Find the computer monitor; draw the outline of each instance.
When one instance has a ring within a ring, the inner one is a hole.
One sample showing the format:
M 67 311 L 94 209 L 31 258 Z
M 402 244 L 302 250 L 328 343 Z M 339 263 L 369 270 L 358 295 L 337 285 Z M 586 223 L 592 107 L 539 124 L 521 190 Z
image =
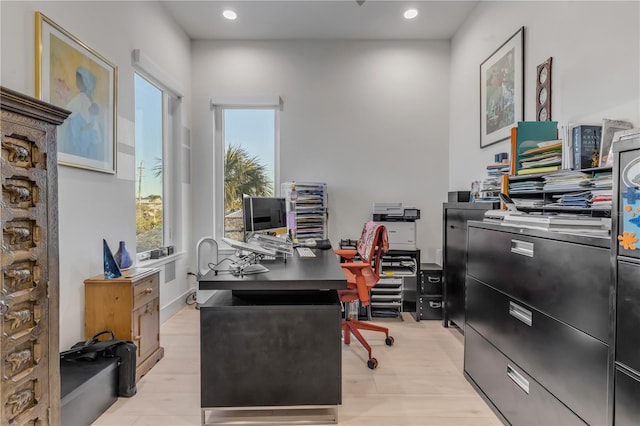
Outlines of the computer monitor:
M 286 223 L 286 209 L 285 198 L 275 197 L 260 197 L 243 195 L 243 217 L 245 233 L 245 240 L 249 234 L 258 232 L 273 235 L 279 235 L 287 232 Z

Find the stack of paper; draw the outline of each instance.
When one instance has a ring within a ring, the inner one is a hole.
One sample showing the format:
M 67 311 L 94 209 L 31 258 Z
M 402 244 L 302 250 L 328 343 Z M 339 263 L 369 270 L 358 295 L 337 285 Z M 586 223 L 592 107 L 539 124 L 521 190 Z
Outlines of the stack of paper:
M 572 233 L 589 234 L 601 236 L 607 236 L 609 232 L 603 219 L 586 216 L 574 215 L 546 215 L 524 214 L 507 214 L 501 223 L 506 226 L 513 226 L 559 232 Z
M 522 148 L 530 146 L 533 142 L 534 146 L 521 152 L 519 159 L 521 167 L 518 171 L 518 175 L 522 175 L 540 173 L 545 173 L 559 170 L 562 163 L 562 140 L 551 140 L 549 141 L 526 141 L 522 143 Z
M 612 172 L 602 172 L 600 173 L 596 173 L 591 180 L 595 189 L 592 190 L 591 208 L 596 209 L 601 209 L 610 210 L 612 207 Z
M 578 171 L 565 170 L 567 171 L 564 171 L 545 176 L 544 177 L 545 184 L 544 185 L 544 190 L 551 191 L 561 191 L 582 190 L 585 188 L 593 186 L 593 184 L 588 174 Z
M 508 175 L 510 170 L 510 164 L 508 159 L 498 163 L 490 164 L 486 166 L 487 172 L 487 176 L 481 183 L 478 197 L 476 201 L 496 202 L 499 201 L 499 194 L 502 189 L 501 177 L 504 175 Z
M 541 208 L 545 206 L 545 202 L 541 199 L 525 198 L 520 198 L 512 197 L 512 200 L 516 206 L 516 207 L 521 208 Z
M 607 190 L 592 190 L 591 208 L 596 209 L 601 209 L 610 210 L 612 207 L 612 193 L 611 189 Z
M 527 180 L 525 181 L 513 181 L 509 183 L 509 192 L 528 192 L 542 190 L 544 186 L 544 182 L 531 180 Z
M 585 208 L 589 207 L 592 196 L 591 190 L 587 190 L 587 191 L 568 193 L 560 195 L 556 195 L 552 196 L 559 201 L 552 203 L 548 205 L 550 206 L 577 207 L 581 208 Z
M 487 172 L 489 176 L 500 176 L 504 174 L 509 174 L 510 165 L 507 159 L 506 162 L 490 164 L 486 166 Z

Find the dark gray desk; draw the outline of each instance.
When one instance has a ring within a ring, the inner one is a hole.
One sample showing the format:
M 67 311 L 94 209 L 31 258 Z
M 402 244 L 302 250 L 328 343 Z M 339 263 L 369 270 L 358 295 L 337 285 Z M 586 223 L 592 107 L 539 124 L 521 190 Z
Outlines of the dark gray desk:
M 265 273 L 242 276 L 235 276 L 228 273 L 208 273 L 199 280 L 199 289 L 218 290 L 200 309 L 201 359 L 201 397 L 202 421 L 205 425 L 205 413 L 215 411 L 217 415 L 231 411 L 267 409 L 294 409 L 296 416 L 292 421 L 298 421 L 301 410 L 326 409 L 330 411 L 325 420 L 337 422 L 337 405 L 341 403 L 341 311 L 336 289 L 346 288 L 346 280 L 338 259 L 332 250 L 315 250 L 317 258 L 301 259 L 295 252 L 285 263 L 281 260 L 263 263 L 270 271 Z
M 275 261 L 266 261 L 261 263 L 268 268 L 270 272 L 241 276 L 235 276 L 229 273 L 220 272 L 217 276 L 211 270 L 199 280 L 199 288 L 203 290 L 263 290 L 272 291 L 295 290 L 333 290 L 346 288 L 345 276 L 340 266 L 339 261 L 333 250 L 324 250 L 314 249 L 317 258 L 301 258 L 295 253 L 287 259 L 286 263 L 279 259 Z

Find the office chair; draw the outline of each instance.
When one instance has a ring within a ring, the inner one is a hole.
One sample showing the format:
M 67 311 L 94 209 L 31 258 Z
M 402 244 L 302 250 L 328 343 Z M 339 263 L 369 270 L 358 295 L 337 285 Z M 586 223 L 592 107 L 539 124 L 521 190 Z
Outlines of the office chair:
M 386 336 L 385 343 L 390 347 L 395 340 L 389 334 L 388 328 L 383 327 L 365 322 L 350 319 L 347 304 L 358 299 L 362 306 L 367 306 L 371 303 L 369 290 L 376 285 L 380 277 L 381 262 L 382 254 L 388 250 L 388 240 L 386 226 L 370 221 L 364 225 L 361 237 L 356 244 L 356 249 L 338 249 L 334 251 L 345 261 L 341 265 L 346 276 L 348 286 L 346 290 L 338 290 L 339 299 L 345 305 L 345 317 L 342 321 L 342 328 L 345 344 L 350 344 L 350 337 L 352 333 L 368 352 L 369 357 L 367 364 L 370 369 L 375 369 L 379 363 L 372 355 L 372 349 L 362 335 L 359 330 L 366 330 L 383 332 Z M 355 261 L 355 257 L 359 257 L 359 261 Z

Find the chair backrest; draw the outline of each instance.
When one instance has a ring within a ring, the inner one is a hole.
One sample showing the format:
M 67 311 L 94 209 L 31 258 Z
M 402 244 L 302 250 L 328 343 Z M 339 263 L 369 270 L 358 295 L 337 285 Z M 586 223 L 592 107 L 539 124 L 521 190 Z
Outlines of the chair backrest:
M 382 254 L 387 252 L 389 247 L 387 231 L 386 226 L 372 221 L 365 223 L 360 239 L 356 242 L 356 248 L 359 256 L 363 262 L 370 263 L 373 271 L 377 279 L 379 279 L 381 266 L 381 260 Z

